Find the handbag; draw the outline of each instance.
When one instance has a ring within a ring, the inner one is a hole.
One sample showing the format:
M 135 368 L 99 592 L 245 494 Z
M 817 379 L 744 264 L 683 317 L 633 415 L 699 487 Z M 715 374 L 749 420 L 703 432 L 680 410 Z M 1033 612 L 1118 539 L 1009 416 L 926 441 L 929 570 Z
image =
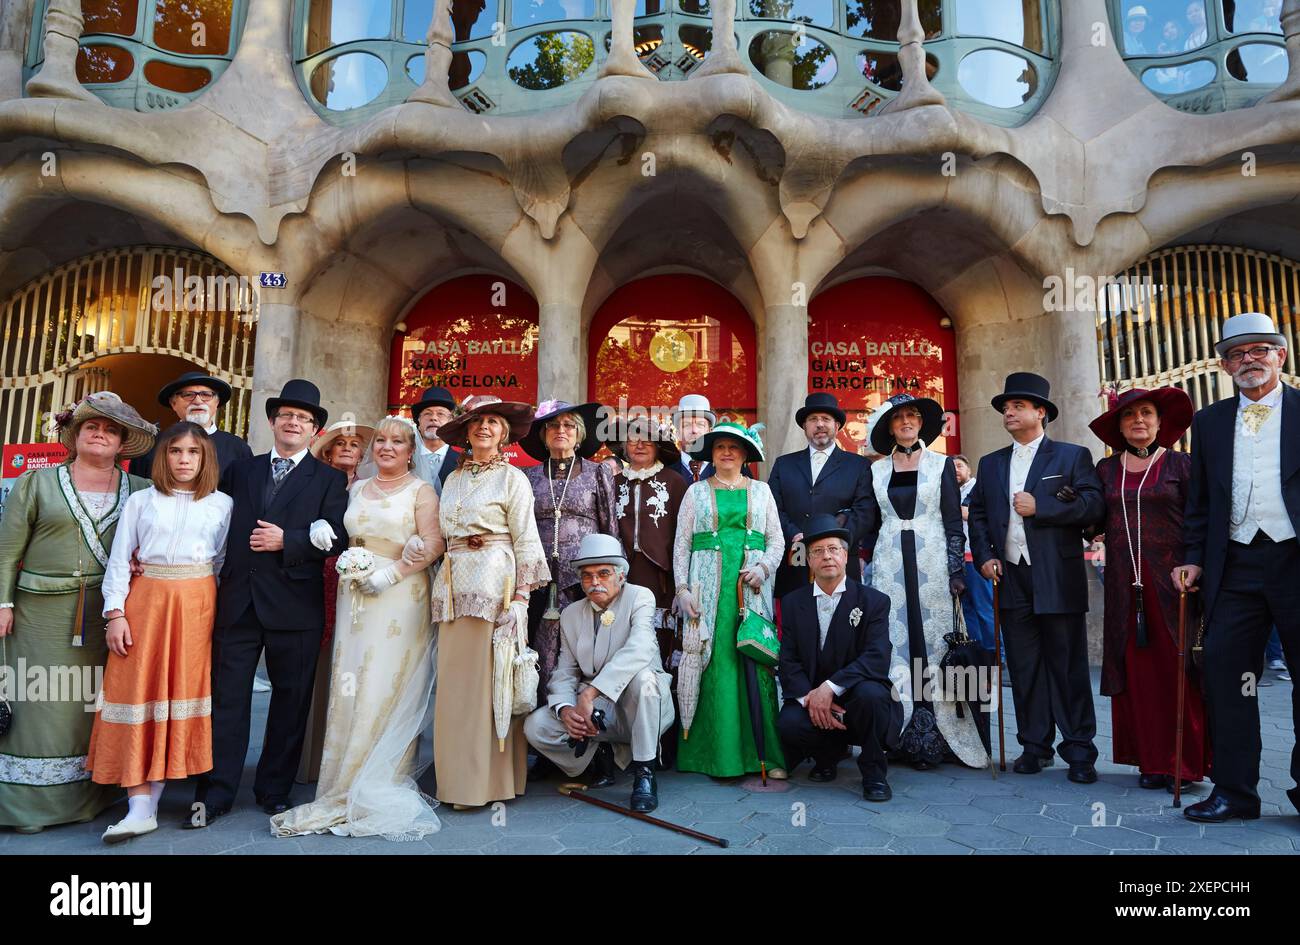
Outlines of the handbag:
M 540 657 L 539 653 L 527 644 L 525 625 L 517 625 L 515 629 L 516 654 L 512 662 L 512 684 L 513 693 L 511 709 L 511 715 L 515 716 L 531 713 L 537 706 L 537 697 L 539 686 L 539 674 L 538 665 Z
M 972 701 L 972 694 L 959 691 L 963 686 L 953 686 L 955 691 L 949 692 L 944 689 L 945 682 L 955 683 L 968 675 L 964 670 L 981 667 L 986 663 L 982 647 L 968 636 L 959 598 L 953 594 L 953 630 L 942 637 L 947 648 L 939 663 L 940 675 L 938 688 L 947 698 L 958 702 L 958 714 L 961 715 L 961 702 Z
M 757 611 L 746 607 L 744 601 L 744 579 L 737 579 L 737 594 L 740 620 L 736 636 L 736 647 L 739 652 L 756 663 L 769 669 L 775 668 L 778 662 L 779 642 L 775 624 Z

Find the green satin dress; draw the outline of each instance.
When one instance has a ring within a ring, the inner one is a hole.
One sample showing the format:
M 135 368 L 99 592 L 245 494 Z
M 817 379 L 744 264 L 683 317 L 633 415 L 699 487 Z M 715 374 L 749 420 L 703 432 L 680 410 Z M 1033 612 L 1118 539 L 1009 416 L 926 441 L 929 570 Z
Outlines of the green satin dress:
M 735 777 L 760 772 L 759 756 L 753 733 L 744 662 L 736 647 L 736 632 L 739 621 L 739 610 L 735 592 L 745 548 L 748 496 L 746 490 L 724 491 L 716 493 L 722 569 L 714 639 L 710 661 L 701 678 L 697 711 L 687 739 L 678 742 L 678 767 L 680 771 L 704 773 L 716 777 Z M 756 666 L 759 684 L 765 759 L 768 771 L 786 767 L 776 726 L 778 707 L 775 677 L 770 670 Z

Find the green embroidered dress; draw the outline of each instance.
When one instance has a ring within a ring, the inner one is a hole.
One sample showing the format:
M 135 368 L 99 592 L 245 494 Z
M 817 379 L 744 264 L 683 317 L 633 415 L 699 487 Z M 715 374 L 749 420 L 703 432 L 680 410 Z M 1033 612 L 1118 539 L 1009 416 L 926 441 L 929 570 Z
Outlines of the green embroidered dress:
M 0 682 L 14 709 L 12 729 L 0 739 L 0 826 L 45 826 L 91 819 L 122 795 L 119 787 L 94 784 L 84 766 L 94 718 L 94 705 L 107 655 L 101 584 L 116 525 L 128 494 L 149 485 L 147 480 L 121 473 L 115 492 L 97 519 L 75 491 L 67 465 L 24 473 L 8 498 L 0 525 L 0 603 L 14 604 L 14 633 L 6 638 Z M 74 646 L 74 622 L 82 577 L 86 578 L 84 645 Z
M 760 563 L 768 576 L 761 593 L 747 592 L 746 603 L 771 617 L 772 580 L 785 547 L 772 497 L 765 483 L 749 481 L 743 490 L 716 490 L 706 481 L 691 485 L 681 507 L 674 560 L 679 584 L 690 583 L 701 599 L 701 623 L 712 647 L 705 645 L 704 667 L 699 684 L 697 707 L 686 738 L 678 741 L 678 769 L 722 777 L 735 777 L 761 770 L 751 719 L 744 659 L 736 649 L 736 632 L 739 621 L 736 587 L 741 568 Z M 786 767 L 776 726 L 778 707 L 776 680 L 771 671 L 757 666 L 766 769 Z

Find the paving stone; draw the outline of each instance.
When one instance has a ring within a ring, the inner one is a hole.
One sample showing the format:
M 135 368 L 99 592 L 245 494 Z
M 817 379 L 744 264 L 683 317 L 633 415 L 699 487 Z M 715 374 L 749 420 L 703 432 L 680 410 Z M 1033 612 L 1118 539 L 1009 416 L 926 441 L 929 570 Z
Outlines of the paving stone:
M 733 847 L 750 845 L 762 837 L 761 832 L 750 825 L 728 821 L 697 821 L 685 825 L 699 832 L 727 839 Z
M 1072 837 L 1052 836 L 1048 837 L 1032 836 L 1026 841 L 1025 849 L 1036 854 L 1100 855 L 1109 855 L 1110 851 L 1107 847 L 1100 846 Z
M 1206 840 L 1249 848 L 1253 851 L 1289 851 L 1293 848 L 1289 837 L 1254 829 L 1226 824 L 1224 825 L 1206 825 L 1204 835 Z
M 558 831 L 556 837 L 564 847 L 592 847 L 605 850 L 630 836 L 629 828 L 621 824 L 570 824 Z
M 1118 825 L 1157 837 L 1176 837 L 1193 838 L 1201 836 L 1202 826 L 1187 819 L 1180 813 L 1170 816 L 1155 816 L 1121 815 Z
M 1031 837 L 1072 837 L 1075 828 L 1071 825 L 1037 814 L 1003 814 L 998 816 L 995 825 L 1004 829 Z
M 924 813 L 949 823 L 956 824 L 991 824 L 998 815 L 994 812 L 968 804 L 931 804 L 925 808 Z
M 898 836 L 943 836 L 953 829 L 952 825 L 938 818 L 926 814 L 886 811 L 881 813 L 873 823 L 873 826 Z
M 559 853 L 564 849 L 559 840 L 554 837 L 528 836 L 503 836 L 497 841 L 482 848 L 483 854 L 504 855 L 538 855 Z
M 802 854 L 829 855 L 833 850 L 832 845 L 808 832 L 796 835 L 789 834 L 766 837 L 754 844 L 754 849 L 761 852 L 783 854 Z
M 1019 849 L 1023 847 L 1027 839 L 1024 835 L 1015 833 L 993 825 L 956 825 L 949 830 L 947 837 L 957 843 L 976 849 Z
M 1205 838 L 1160 838 L 1158 849 L 1178 854 L 1213 855 L 1244 855 L 1249 852 L 1246 848 Z
M 835 847 L 886 847 L 895 836 L 887 831 L 868 826 L 855 824 L 837 824 L 835 825 L 821 825 L 814 830 L 814 835 Z
M 1095 827 L 1087 826 L 1078 828 L 1075 833 L 1075 837 L 1113 850 L 1140 849 L 1151 849 L 1157 847 L 1157 837 L 1122 826 L 1111 826 Z
M 1017 796 L 985 796 L 975 798 L 972 802 L 972 806 L 998 814 L 1018 813 L 1031 814 L 1039 814 L 1045 805 L 1037 799 Z
M 925 855 L 942 854 L 968 855 L 974 852 L 971 848 L 942 837 L 895 837 L 890 843 L 889 848 L 891 852 L 902 854 L 921 854 Z
M 805 822 L 802 826 L 795 822 L 795 813 L 788 810 L 779 813 L 767 812 L 758 812 L 745 819 L 742 823 L 753 828 L 765 836 L 784 834 L 796 834 L 809 831 L 811 827 Z

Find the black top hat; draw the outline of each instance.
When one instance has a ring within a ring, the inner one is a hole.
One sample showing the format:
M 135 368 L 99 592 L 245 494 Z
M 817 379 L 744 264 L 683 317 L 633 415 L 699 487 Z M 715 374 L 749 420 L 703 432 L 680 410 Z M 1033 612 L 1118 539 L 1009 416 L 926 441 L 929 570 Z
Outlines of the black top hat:
M 835 516 L 829 514 L 822 513 L 809 516 L 804 528 L 802 541 L 805 548 L 809 548 L 816 541 L 830 537 L 838 537 L 851 544 L 851 536 L 848 529 L 840 525 Z
M 814 413 L 825 413 L 835 418 L 839 425 L 843 426 L 846 420 L 846 414 L 840 407 L 837 400 L 831 393 L 813 393 L 806 397 L 804 407 L 798 410 L 795 415 L 796 425 L 802 427 L 808 415 Z
M 441 386 L 433 385 L 424 390 L 419 401 L 409 404 L 412 419 L 418 422 L 420 414 L 425 408 L 436 406 L 442 406 L 454 412 L 457 405 L 455 399 L 447 388 Z
M 891 428 L 891 416 L 904 407 L 914 409 L 920 413 L 922 420 L 922 427 L 918 438 L 928 446 L 942 433 L 944 423 L 942 407 L 935 401 L 929 398 L 917 398 L 909 394 L 903 393 L 890 398 L 881 405 L 881 411 L 872 428 L 870 441 L 873 451 L 882 455 L 890 453 L 897 444 Z
M 1058 415 L 1058 408 L 1049 400 L 1050 384 L 1048 380 L 1036 374 L 1028 372 L 1015 372 L 1007 376 L 1004 383 L 1004 392 L 992 398 L 991 405 L 1001 413 L 1006 401 L 1014 399 L 1025 399 L 1044 407 L 1047 411 L 1046 422 L 1054 421 Z
M 165 407 L 170 407 L 170 400 L 177 391 L 183 388 L 196 385 L 210 388 L 217 394 L 219 401 L 219 406 L 224 406 L 232 396 L 232 388 L 228 383 L 199 371 L 185 373 L 163 387 L 158 394 L 158 402 Z
M 541 463 L 551 455 L 542 435 L 547 422 L 563 414 L 570 413 L 581 417 L 585 430 L 585 438 L 576 445 L 576 454 L 584 459 L 589 458 L 599 450 L 602 440 L 597 434 L 601 422 L 602 406 L 595 402 L 576 405 L 558 400 L 550 400 L 541 402 L 528 432 L 519 442 L 519 446 L 531 457 Z
M 266 404 L 266 412 L 268 419 L 273 419 L 275 412 L 282 406 L 296 407 L 310 412 L 315 419 L 318 431 L 326 426 L 328 419 L 328 413 L 320 404 L 320 391 L 315 384 L 307 380 L 294 378 L 285 383 L 278 398 L 269 398 Z

